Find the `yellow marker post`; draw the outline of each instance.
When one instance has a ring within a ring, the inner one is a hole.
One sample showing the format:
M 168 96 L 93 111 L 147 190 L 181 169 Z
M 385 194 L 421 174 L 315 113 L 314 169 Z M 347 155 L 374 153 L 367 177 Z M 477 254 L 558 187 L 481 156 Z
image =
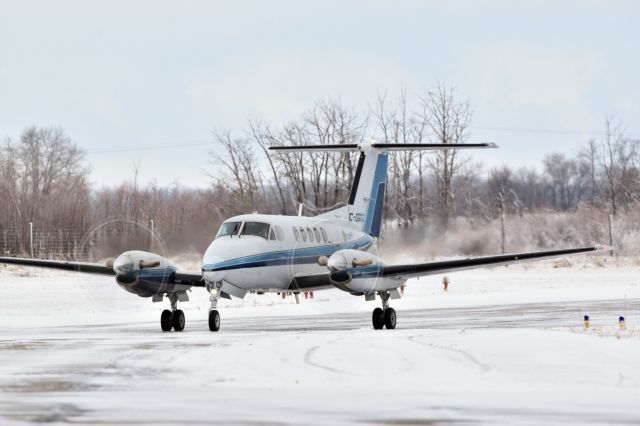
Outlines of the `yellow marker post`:
M 619 326 L 619 330 L 623 331 L 627 329 L 626 328 L 625 317 L 624 316 L 620 316 L 619 319 L 619 323 L 618 321 Z
M 585 329 L 589 329 L 590 327 L 590 320 L 588 315 L 584 315 L 584 327 Z

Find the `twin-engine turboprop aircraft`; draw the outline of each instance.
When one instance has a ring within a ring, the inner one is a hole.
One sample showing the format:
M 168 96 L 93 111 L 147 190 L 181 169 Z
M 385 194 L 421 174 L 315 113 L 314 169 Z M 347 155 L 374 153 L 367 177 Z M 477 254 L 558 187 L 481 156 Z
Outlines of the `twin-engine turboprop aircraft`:
M 396 311 L 389 306 L 389 300 L 400 298 L 399 288 L 409 278 L 475 268 L 496 266 L 608 249 L 604 246 L 596 246 L 471 258 L 414 264 L 388 265 L 368 250 L 380 236 L 387 174 L 388 152 L 403 150 L 431 150 L 496 148 L 495 144 L 391 144 L 370 142 L 358 144 L 287 146 L 270 147 L 275 151 L 297 150 L 314 151 L 354 151 L 360 153 L 352 188 L 346 206 L 314 217 L 251 214 L 232 217 L 224 222 L 203 257 L 201 272 L 183 271 L 168 260 L 155 254 L 139 251 L 127 251 L 106 265 L 85 263 L 1 257 L 0 262 L 115 276 L 117 284 L 128 292 L 160 302 L 166 296 L 172 308 L 161 313 L 161 328 L 165 331 L 183 331 L 185 324 L 185 314 L 177 308 L 177 303 L 189 301 L 187 291 L 192 287 L 203 287 L 210 293 L 209 330 L 219 331 L 220 317 L 217 307 L 218 298 L 244 297 L 248 291 L 265 292 L 294 292 L 337 288 L 372 302 L 378 294 L 383 304 L 372 312 L 373 329 L 396 328 Z

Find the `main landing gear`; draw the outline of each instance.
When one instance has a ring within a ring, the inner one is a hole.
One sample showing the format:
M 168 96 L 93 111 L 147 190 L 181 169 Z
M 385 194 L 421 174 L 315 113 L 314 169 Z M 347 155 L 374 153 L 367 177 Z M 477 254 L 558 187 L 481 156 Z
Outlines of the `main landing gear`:
M 389 306 L 389 300 L 390 296 L 389 292 L 377 292 L 382 301 L 382 308 L 375 308 L 372 314 L 372 323 L 374 329 L 382 329 L 384 326 L 388 329 L 395 329 L 396 325 L 396 313 L 394 309 Z
M 178 295 L 174 293 L 167 294 L 167 296 L 171 304 L 171 310 L 164 310 L 161 315 L 161 327 L 163 331 L 171 331 L 172 327 L 176 331 L 183 331 L 185 326 L 185 316 L 182 310 L 177 309 Z
M 208 320 L 209 330 L 213 332 L 219 331 L 221 322 L 219 313 L 217 307 L 218 299 L 220 295 L 220 291 L 221 283 L 216 283 L 210 288 L 208 288 L 210 293 L 210 307 Z

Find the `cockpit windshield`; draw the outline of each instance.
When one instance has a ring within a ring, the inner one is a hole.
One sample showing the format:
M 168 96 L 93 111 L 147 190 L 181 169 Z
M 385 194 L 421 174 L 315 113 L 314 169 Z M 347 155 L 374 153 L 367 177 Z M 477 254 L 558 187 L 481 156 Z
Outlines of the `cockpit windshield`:
M 228 222 L 222 224 L 216 236 L 216 238 L 223 236 L 230 235 L 237 235 L 240 229 L 242 222 Z
M 267 239 L 269 234 L 270 225 L 266 223 L 256 222 L 245 222 L 243 230 L 241 235 L 249 235 L 258 236 Z

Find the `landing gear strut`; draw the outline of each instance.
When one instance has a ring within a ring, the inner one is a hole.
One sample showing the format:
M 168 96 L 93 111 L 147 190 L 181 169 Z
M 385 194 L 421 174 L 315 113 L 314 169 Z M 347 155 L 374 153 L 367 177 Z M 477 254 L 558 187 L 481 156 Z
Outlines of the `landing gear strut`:
M 377 292 L 382 301 L 382 308 L 375 308 L 372 314 L 372 323 L 374 329 L 382 329 L 384 326 L 388 329 L 395 329 L 396 325 L 396 313 L 394 309 L 390 307 L 388 302 L 390 297 L 389 292 Z
M 178 295 L 175 293 L 168 293 L 167 296 L 171 304 L 171 310 L 164 310 L 161 315 L 161 329 L 164 331 L 170 331 L 172 328 L 176 331 L 180 331 L 184 330 L 185 324 L 185 316 L 182 310 L 177 309 Z
M 216 283 L 209 289 L 210 295 L 210 307 L 208 320 L 209 330 L 213 332 L 219 331 L 221 322 L 219 313 L 217 309 L 217 305 L 220 292 L 221 283 Z

